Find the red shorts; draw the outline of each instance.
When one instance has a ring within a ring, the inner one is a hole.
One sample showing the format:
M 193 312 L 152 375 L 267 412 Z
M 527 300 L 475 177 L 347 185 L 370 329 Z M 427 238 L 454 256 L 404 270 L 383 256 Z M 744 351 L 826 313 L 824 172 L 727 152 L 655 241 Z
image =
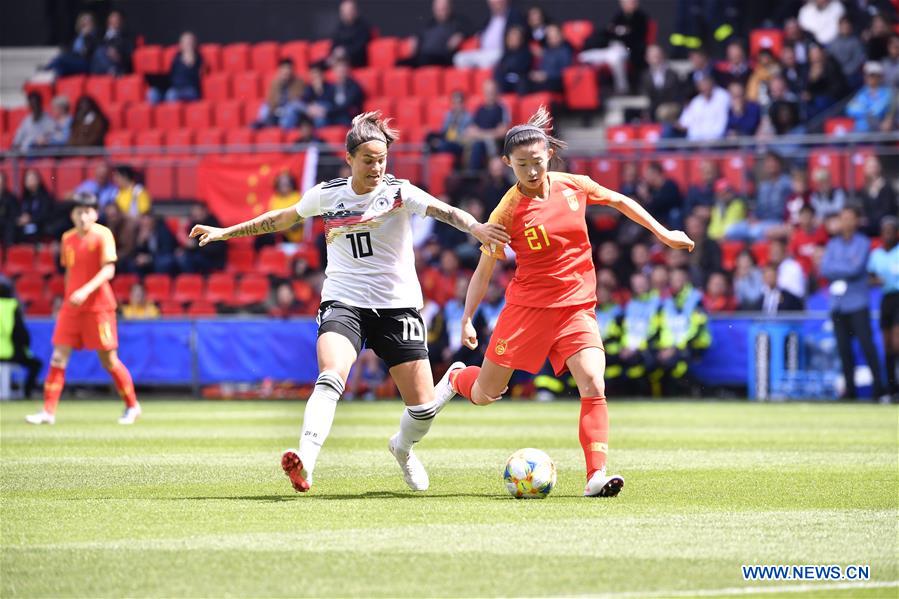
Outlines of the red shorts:
M 579 351 L 590 347 L 603 348 L 593 304 L 552 308 L 538 308 L 513 305 L 506 305 L 501 312 L 486 352 L 486 357 L 500 366 L 536 373 L 540 371 L 548 356 L 556 374 L 561 374 L 567 370 L 566 360 Z
M 99 350 L 112 350 L 118 347 L 116 314 L 114 310 L 106 311 L 87 311 L 68 309 L 64 307 L 59 312 L 52 340 L 54 346 L 66 346 L 76 349 Z

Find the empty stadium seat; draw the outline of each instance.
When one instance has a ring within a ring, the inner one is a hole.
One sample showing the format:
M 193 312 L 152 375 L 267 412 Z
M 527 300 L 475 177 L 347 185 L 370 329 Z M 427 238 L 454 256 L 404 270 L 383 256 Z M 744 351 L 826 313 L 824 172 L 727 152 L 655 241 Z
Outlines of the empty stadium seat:
M 363 104 L 363 110 L 367 112 L 379 110 L 384 114 L 391 115 L 395 113 L 395 99 L 381 96 L 383 97 L 367 98 Z
M 721 250 L 722 262 L 723 268 L 727 271 L 731 271 L 735 268 L 737 256 L 742 252 L 746 245 L 741 241 L 731 241 L 723 239 L 718 241 L 719 246 Z
M 261 42 L 253 45 L 250 51 L 250 58 L 251 68 L 259 73 L 263 73 L 276 70 L 280 55 L 280 45 L 276 42 L 270 41 L 268 42 Z
M 285 278 L 289 277 L 289 260 L 287 255 L 277 247 L 268 246 L 261 249 L 258 258 L 256 270 L 258 273 Z
M 250 67 L 250 45 L 242 42 L 225 45 L 222 49 L 222 69 L 227 72 L 233 73 L 246 72 Z
M 399 52 L 399 39 L 392 37 L 382 37 L 370 41 L 367 47 L 368 62 L 369 66 L 378 69 L 388 69 L 393 67 L 396 63 Z
M 81 158 L 69 158 L 64 160 L 60 160 L 56 166 L 56 186 L 60 197 L 66 197 L 80 185 L 86 178 L 86 171 L 88 160 Z
M 235 305 L 244 306 L 263 303 L 268 300 L 270 289 L 269 279 L 265 276 L 256 274 L 249 274 L 242 277 L 238 284 L 234 299 Z
M 310 65 L 323 61 L 328 57 L 331 51 L 331 47 L 332 43 L 330 39 L 311 42 L 308 47 L 307 58 Z
M 807 168 L 809 173 L 822 168 L 828 171 L 830 175 L 830 179 L 833 185 L 840 188 L 845 187 L 846 181 L 843 155 L 838 150 L 822 149 L 816 149 L 811 151 L 809 155 Z
M 295 70 L 301 72 L 305 72 L 309 67 L 308 55 L 309 43 L 304 40 L 298 40 L 285 43 L 281 47 L 280 52 L 281 58 L 289 58 L 293 61 Z
M 339 146 L 343 146 L 345 144 L 346 134 L 348 130 L 348 127 L 341 125 L 333 125 L 320 128 L 315 133 L 325 142 Z
M 423 170 L 421 162 L 421 152 L 398 151 L 392 151 L 389 160 L 389 168 L 390 172 L 400 179 L 406 179 L 413 182 L 422 181 Z M 407 141 L 413 141 L 408 138 Z
M 775 57 L 779 57 L 783 48 L 783 31 L 779 29 L 755 29 L 750 34 L 750 58 L 755 58 L 759 51 L 763 49 L 769 49 Z
M 195 317 L 208 316 L 215 316 L 217 313 L 216 307 L 212 302 L 204 300 L 199 300 L 191 303 L 186 313 L 191 316 Z
M 363 89 L 365 98 L 376 97 L 380 95 L 381 83 L 381 78 L 380 71 L 374 68 L 359 68 L 353 70 L 352 77 L 360 86 Z
M 163 135 L 162 131 L 155 129 L 137 131 L 134 136 L 134 145 L 137 147 L 147 147 L 160 148 L 163 144 Z
M 63 275 L 59 274 L 52 274 L 47 280 L 46 284 L 48 296 L 52 298 L 59 297 L 63 297 L 65 292 L 65 279 Z
M 493 70 L 488 68 L 489 69 L 475 69 L 472 74 L 473 80 L 473 89 L 472 94 L 480 97 L 483 93 L 483 87 L 485 81 L 494 79 L 494 75 Z
M 215 126 L 225 130 L 243 127 L 243 103 L 239 101 L 227 101 L 214 104 Z
M 146 297 L 150 300 L 156 302 L 164 301 L 170 299 L 171 293 L 171 279 L 168 275 L 162 274 L 148 274 L 144 279 L 143 283 L 146 293 Z
M 171 66 L 175 58 L 180 50 L 179 46 L 175 44 L 163 48 L 162 57 L 162 63 L 163 71 L 167 73 L 170 72 Z
M 175 102 L 165 102 L 154 107 L 153 113 L 154 127 L 160 130 L 172 130 L 181 128 L 183 125 L 183 104 Z
M 213 149 L 219 146 L 223 143 L 224 135 L 224 130 L 217 128 L 213 128 L 209 129 L 201 129 L 195 133 L 195 144 L 198 146 L 202 146 L 207 149 Z
M 633 152 L 633 148 L 623 148 L 619 146 L 632 143 L 636 140 L 637 132 L 635 127 L 631 125 L 619 125 L 606 128 L 606 135 L 609 151 L 622 151 Z
M 58 257 L 51 246 L 43 246 L 40 250 L 36 252 L 36 256 L 34 272 L 42 276 L 54 274 L 58 272 Z
M 286 137 L 285 131 L 277 127 L 270 127 L 255 132 L 254 143 L 258 145 L 271 145 L 284 144 Z
M 125 113 L 125 125 L 127 129 L 134 131 L 144 130 L 152 127 L 152 106 L 145 103 L 130 106 Z
M 16 281 L 15 286 L 17 295 L 25 302 L 29 302 L 39 298 L 44 298 L 46 289 L 43 276 L 32 272 L 28 272 L 22 274 Z
M 717 169 L 720 161 L 717 157 L 710 155 L 692 155 L 687 157 L 688 161 L 687 167 L 688 173 L 688 185 L 701 185 L 703 181 L 701 166 L 704 161 L 711 160 Z
M 201 54 L 205 70 L 212 72 L 221 70 L 222 66 L 222 49 L 220 44 L 212 43 L 205 43 L 200 45 L 199 49 Z
M 206 129 L 210 127 L 212 123 L 212 110 L 209 101 L 198 101 L 189 103 L 184 106 L 183 123 L 184 127 L 195 130 Z
M 657 155 L 652 159 L 661 165 L 666 177 L 671 179 L 676 182 L 681 190 L 686 190 L 688 183 L 688 175 L 686 158 L 681 154 L 666 154 L 664 155 Z
M 144 170 L 145 185 L 154 200 L 169 199 L 175 198 L 174 169 L 173 161 L 167 160 L 153 160 L 148 163 Z
M 473 71 L 470 69 L 465 69 L 447 68 L 442 71 L 442 88 L 447 95 L 460 90 L 464 95 L 469 95 L 473 93 L 480 93 L 480 90 L 475 90 L 473 83 Z
M 147 45 L 136 48 L 132 55 L 132 63 L 134 72 L 138 74 L 156 74 L 164 72 L 166 67 L 162 62 L 162 47 L 154 45 Z
M 751 245 L 750 250 L 759 266 L 766 266 L 769 261 L 770 242 L 765 240 L 755 242 Z
M 638 140 L 651 144 L 655 144 L 661 138 L 662 130 L 662 125 L 657 123 L 647 123 L 639 126 L 637 130 L 637 136 Z
M 202 78 L 201 83 L 203 96 L 204 100 L 214 103 L 221 102 L 231 99 L 232 94 L 231 81 L 231 74 L 226 72 L 212 73 Z
M 28 164 L 28 168 L 37 170 L 45 186 L 54 196 L 57 191 L 56 168 L 56 162 L 52 159 L 39 159 L 33 161 Z
M 394 114 L 396 115 L 398 125 L 401 129 L 422 127 L 424 123 L 424 99 L 417 97 L 408 97 L 406 98 L 401 98 L 396 101 Z
M 824 126 L 824 131 L 826 135 L 841 136 L 853 132 L 855 126 L 855 122 L 853 119 L 846 117 L 834 117 L 826 120 Z
M 254 142 L 255 133 L 252 129 L 244 128 L 234 129 L 225 131 L 224 141 L 225 145 L 234 147 L 243 146 L 252 146 Z
M 384 96 L 399 99 L 405 98 L 411 96 L 411 90 L 412 70 L 407 67 L 396 67 L 382 71 L 382 89 Z
M 127 302 L 130 295 L 130 291 L 134 284 L 139 282 L 137 275 L 132 273 L 126 273 L 118 274 L 118 272 L 111 282 L 112 289 L 118 303 L 122 303 Z
M 574 110 L 595 110 L 599 107 L 600 97 L 600 90 L 595 69 L 588 66 L 571 66 L 563 70 L 563 86 L 565 103 L 568 108 Z
M 446 188 L 445 183 L 448 176 L 452 173 L 455 159 L 454 155 L 448 154 L 436 154 L 428 157 L 428 179 L 427 183 L 430 193 L 435 196 L 439 196 L 445 193 Z
M 93 75 L 86 79 L 84 93 L 90 96 L 103 108 L 114 101 L 114 79 L 112 76 L 98 75 Z
M 190 148 L 194 142 L 194 132 L 189 129 L 177 129 L 165 131 L 163 142 L 167 149 L 167 153 L 188 153 Z
M 186 162 L 178 160 L 174 166 L 175 188 L 175 197 L 181 199 L 196 199 L 198 195 L 197 164 L 192 162 Z
M 234 73 L 232 80 L 232 98 L 245 101 L 254 101 L 259 100 L 262 96 L 260 76 L 255 72 L 249 71 L 249 72 Z
M 115 102 L 120 103 L 130 102 L 131 103 L 142 103 L 146 98 L 146 84 L 143 77 L 138 75 L 125 75 L 115 79 L 114 92 Z
M 26 309 L 27 314 L 31 316 L 50 316 L 53 311 L 53 303 L 52 299 L 45 296 L 35 298 L 33 301 L 27 302 Z
M 427 101 L 425 105 L 425 126 L 432 131 L 441 131 L 445 118 L 451 107 L 451 102 L 450 98 L 446 96 L 436 98 L 432 98 Z
M 204 297 L 208 302 L 229 304 L 234 296 L 236 286 L 234 276 L 229 273 L 215 273 L 209 276 Z M 229 249 L 229 257 L 233 250 Z
M 545 106 L 548 111 L 552 112 L 552 106 L 555 100 L 554 95 L 548 92 L 539 92 L 516 98 L 518 106 L 514 108 L 513 116 L 513 123 L 525 123 L 541 106 Z M 513 110 L 511 106 L 509 110 Z
M 721 161 L 719 166 L 722 177 L 726 179 L 734 188 L 740 194 L 746 194 L 752 191 L 753 186 L 750 180 L 752 178 L 755 159 L 752 155 L 739 153 L 734 153 L 724 157 Z
M 180 316 L 185 313 L 183 303 L 173 300 L 164 300 L 159 302 L 158 306 L 161 314 L 164 316 Z
M 862 187 L 865 181 L 864 174 L 864 166 L 869 157 L 876 155 L 876 151 L 872 148 L 859 148 L 850 152 L 845 158 L 847 177 L 846 186 L 849 190 L 856 191 Z
M 575 20 L 563 22 L 561 27 L 563 36 L 568 43 L 573 47 L 576 52 L 582 50 L 587 39 L 593 34 L 594 28 L 592 21 L 586 20 Z
M 108 105 L 103 108 L 105 114 L 109 122 L 109 126 L 110 130 L 119 130 L 125 128 L 125 116 L 126 104 L 116 102 Z
M 197 301 L 203 298 L 204 294 L 204 276 L 197 274 L 180 274 L 175 279 L 171 299 L 177 302 L 184 303 Z
M 245 246 L 233 245 L 228 248 L 226 270 L 232 273 L 241 273 L 252 272 L 255 267 L 256 257 L 256 253 L 252 246 Z M 212 290 L 211 281 L 210 282 L 210 291 Z
M 617 189 L 620 187 L 621 177 L 621 163 L 620 159 L 612 158 L 600 158 L 592 161 L 590 175 L 593 179 L 606 188 Z
M 445 93 L 443 87 L 443 68 L 435 66 L 417 68 L 412 81 L 412 90 L 414 95 L 418 97 L 424 98 L 429 101 L 434 98 L 441 96 Z
M 73 106 L 76 101 L 84 92 L 84 88 L 86 77 L 82 75 L 76 75 L 62 78 L 57 80 L 55 84 L 55 94 L 68 97 Z

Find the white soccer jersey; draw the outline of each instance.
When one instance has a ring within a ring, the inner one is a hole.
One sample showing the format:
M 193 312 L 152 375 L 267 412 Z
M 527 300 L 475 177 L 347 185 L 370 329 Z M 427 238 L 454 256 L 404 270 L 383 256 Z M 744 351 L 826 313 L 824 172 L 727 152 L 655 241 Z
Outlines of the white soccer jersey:
M 323 216 L 327 245 L 327 267 L 321 301 L 338 301 L 355 307 L 380 309 L 393 308 L 421 308 L 423 304 L 421 287 L 416 273 L 410 219 L 412 213 L 424 216 L 427 209 L 435 199 L 429 194 L 405 180 L 385 175 L 378 187 L 368 194 L 358 195 L 351 188 L 351 178 L 341 178 L 318 184 L 303 195 L 295 209 L 301 217 Z

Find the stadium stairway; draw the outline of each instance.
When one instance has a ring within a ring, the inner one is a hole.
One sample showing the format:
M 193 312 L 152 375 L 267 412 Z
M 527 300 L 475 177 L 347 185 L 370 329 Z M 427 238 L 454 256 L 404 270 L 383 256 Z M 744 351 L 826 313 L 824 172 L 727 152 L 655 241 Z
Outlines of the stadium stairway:
M 24 84 L 35 76 L 38 66 L 45 64 L 59 52 L 57 47 L 42 47 L 20 48 L 5 47 L 0 49 L 0 106 L 7 108 L 16 108 L 26 104 L 23 88 Z

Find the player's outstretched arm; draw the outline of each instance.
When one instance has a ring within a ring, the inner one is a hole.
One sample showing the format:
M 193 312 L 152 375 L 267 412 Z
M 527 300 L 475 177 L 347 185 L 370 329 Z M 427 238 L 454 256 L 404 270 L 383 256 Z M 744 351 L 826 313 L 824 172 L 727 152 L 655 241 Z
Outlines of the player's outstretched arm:
M 637 202 L 629 197 L 614 191 L 608 190 L 606 196 L 608 204 L 635 222 L 641 225 L 650 231 L 663 243 L 669 247 L 676 249 L 685 249 L 691 252 L 696 244 L 683 232 L 678 230 L 672 231 L 668 229 L 660 223 L 644 208 Z
M 471 215 L 467 212 L 449 205 L 435 198 L 431 198 L 426 214 L 459 230 L 470 234 L 484 244 L 496 244 L 503 245 L 509 243 L 510 238 L 502 225 L 491 223 L 480 223 Z
M 239 237 L 252 236 L 277 232 L 289 228 L 302 220 L 294 207 L 288 207 L 282 209 L 272 210 L 250 220 L 228 227 L 221 228 L 198 224 L 193 227 L 189 236 L 198 238 L 201 247 L 209 243 Z
M 486 292 L 490 282 L 497 259 L 487 254 L 482 254 L 477 267 L 470 281 L 466 296 L 465 306 L 462 321 L 462 343 L 471 350 L 476 349 L 478 345 L 477 334 L 472 322 L 473 317 Z

